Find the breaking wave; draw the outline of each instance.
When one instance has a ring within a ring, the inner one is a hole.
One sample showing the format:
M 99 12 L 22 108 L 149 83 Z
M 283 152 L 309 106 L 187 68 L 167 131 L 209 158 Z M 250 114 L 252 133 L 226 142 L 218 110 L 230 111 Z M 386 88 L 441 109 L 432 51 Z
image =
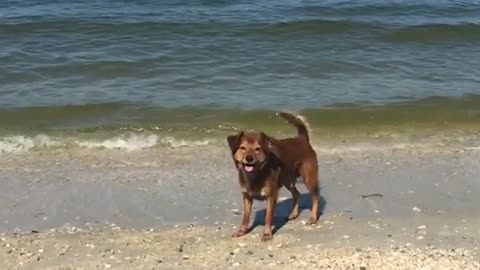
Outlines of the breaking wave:
M 159 146 L 174 148 L 200 146 L 206 146 L 210 144 L 211 140 L 196 140 L 177 139 L 171 136 L 161 138 L 160 136 L 152 134 L 148 135 L 144 134 L 138 134 L 122 135 L 105 139 L 91 139 L 81 140 L 73 137 L 67 138 L 54 137 L 43 134 L 32 136 L 25 136 L 21 135 L 15 136 L 9 136 L 0 138 L 0 153 L 14 153 L 54 148 L 73 148 L 77 147 L 91 149 L 123 150 L 128 151 L 134 151 L 146 149 Z

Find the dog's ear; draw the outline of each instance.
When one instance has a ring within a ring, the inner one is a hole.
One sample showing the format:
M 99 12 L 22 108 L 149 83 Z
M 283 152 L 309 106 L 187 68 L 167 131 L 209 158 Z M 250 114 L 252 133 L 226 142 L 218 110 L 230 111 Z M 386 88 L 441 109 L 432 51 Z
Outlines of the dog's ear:
M 227 137 L 227 141 L 231 150 L 232 154 L 233 154 L 236 152 L 240 145 L 241 139 L 243 137 L 244 133 L 245 132 L 241 131 L 236 135 L 232 135 Z
M 263 132 L 260 133 L 263 142 L 263 146 L 266 150 L 267 151 L 272 154 L 278 158 L 280 158 L 280 153 L 278 148 L 276 144 L 275 143 L 275 139 L 272 138 Z

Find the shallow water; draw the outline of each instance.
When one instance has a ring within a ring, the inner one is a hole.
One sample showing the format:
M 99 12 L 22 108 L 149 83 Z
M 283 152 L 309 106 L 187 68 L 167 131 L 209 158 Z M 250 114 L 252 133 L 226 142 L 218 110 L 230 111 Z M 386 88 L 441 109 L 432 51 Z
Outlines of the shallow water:
M 391 142 L 410 144 L 458 141 L 474 148 L 479 126 L 480 71 L 477 67 L 480 56 L 480 2 L 476 1 L 317 1 L 253 1 L 247 0 L 225 1 L 127 1 L 115 0 L 74 3 L 29 0 L 0 2 L 0 153 L 38 147 L 82 145 L 135 149 L 159 145 L 192 145 L 207 144 L 239 129 L 262 129 L 274 134 L 288 134 L 292 129 L 272 117 L 277 109 L 301 110 L 310 119 L 314 133 L 321 139 L 334 138 L 334 142 L 358 140 L 376 144 L 379 137 Z

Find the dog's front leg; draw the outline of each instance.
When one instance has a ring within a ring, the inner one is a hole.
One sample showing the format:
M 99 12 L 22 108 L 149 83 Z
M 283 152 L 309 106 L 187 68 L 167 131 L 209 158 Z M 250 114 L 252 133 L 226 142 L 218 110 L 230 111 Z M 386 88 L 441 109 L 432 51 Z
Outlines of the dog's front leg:
M 270 194 L 267 199 L 266 211 L 265 224 L 263 233 L 262 237 L 262 241 L 266 241 L 271 240 L 273 236 L 272 231 L 273 220 L 275 205 L 276 207 L 276 196 L 273 195 L 275 194 Z
M 245 235 L 248 231 L 253 202 L 253 198 L 247 194 L 243 192 L 243 217 L 242 222 L 239 229 L 233 234 L 233 237 L 239 237 Z

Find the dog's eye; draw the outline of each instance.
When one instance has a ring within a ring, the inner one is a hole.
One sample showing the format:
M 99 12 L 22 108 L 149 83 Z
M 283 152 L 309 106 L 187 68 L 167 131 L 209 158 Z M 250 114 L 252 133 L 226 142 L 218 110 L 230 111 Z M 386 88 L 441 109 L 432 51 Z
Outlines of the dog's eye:
M 260 147 L 256 147 L 254 150 L 257 152 L 258 152 L 262 149 Z
M 246 151 L 246 147 L 244 146 L 240 146 L 240 150 L 244 151 L 245 149 Z

